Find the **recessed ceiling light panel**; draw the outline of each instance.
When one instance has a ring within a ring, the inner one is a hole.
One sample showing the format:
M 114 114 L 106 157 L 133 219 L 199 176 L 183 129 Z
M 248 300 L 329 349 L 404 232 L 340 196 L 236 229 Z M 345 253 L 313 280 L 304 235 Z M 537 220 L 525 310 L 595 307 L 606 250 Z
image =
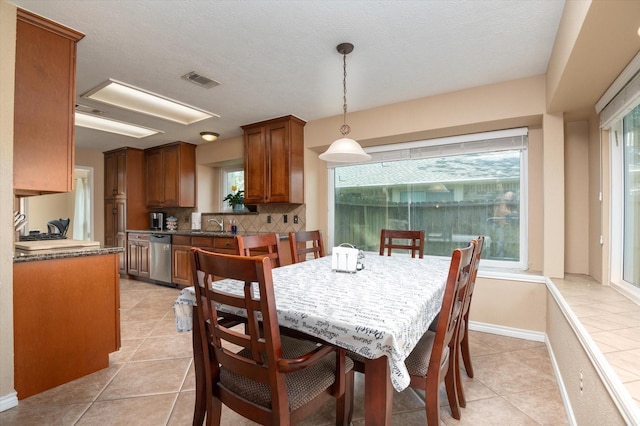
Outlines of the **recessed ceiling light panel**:
M 110 79 L 97 87 L 82 95 L 83 98 L 89 99 L 157 117 L 187 125 L 212 117 L 219 117 L 219 115 L 208 112 L 151 92 L 123 83 Z
M 163 132 L 157 130 L 123 122 L 77 111 L 75 113 L 75 125 L 82 127 L 123 135 L 136 138 L 142 138 Z

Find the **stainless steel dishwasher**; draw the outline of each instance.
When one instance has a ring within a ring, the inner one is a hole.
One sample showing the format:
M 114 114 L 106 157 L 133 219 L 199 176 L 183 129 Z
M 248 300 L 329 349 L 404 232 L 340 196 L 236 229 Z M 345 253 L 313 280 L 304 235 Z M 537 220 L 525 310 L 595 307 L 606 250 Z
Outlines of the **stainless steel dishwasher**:
M 172 264 L 171 257 L 171 235 L 161 234 L 151 234 L 149 241 L 150 251 L 149 255 L 150 267 L 150 278 L 158 283 L 173 286 L 172 281 L 172 273 L 171 269 Z

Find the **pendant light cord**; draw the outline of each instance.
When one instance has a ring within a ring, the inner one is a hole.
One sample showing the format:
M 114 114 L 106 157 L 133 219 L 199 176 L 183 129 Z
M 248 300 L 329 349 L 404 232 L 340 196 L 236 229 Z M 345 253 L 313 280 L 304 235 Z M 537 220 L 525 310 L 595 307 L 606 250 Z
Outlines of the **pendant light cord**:
M 347 75 L 346 64 L 346 53 L 343 53 L 343 124 L 340 129 L 340 133 L 344 136 L 350 133 L 350 126 L 346 124 L 347 106 L 347 90 L 346 79 Z

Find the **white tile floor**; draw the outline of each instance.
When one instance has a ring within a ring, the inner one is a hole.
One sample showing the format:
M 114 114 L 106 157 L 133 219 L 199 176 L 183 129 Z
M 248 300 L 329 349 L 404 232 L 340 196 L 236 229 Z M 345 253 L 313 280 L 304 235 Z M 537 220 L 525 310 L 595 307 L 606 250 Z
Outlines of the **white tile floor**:
M 130 280 L 121 279 L 121 311 L 122 349 L 112 355 L 109 368 L 20 401 L 19 405 L 0 414 L 0 424 L 4 426 L 24 425 L 191 425 L 194 397 L 194 380 L 191 346 L 191 333 L 176 333 L 172 306 L 179 290 Z M 472 331 L 471 338 L 475 377 L 469 380 L 464 374 L 467 403 L 460 421 L 452 419 L 446 405 L 441 407 L 441 422 L 446 425 L 490 425 L 505 424 L 534 425 L 567 425 L 567 419 L 545 346 L 541 343 Z M 410 389 L 394 395 L 393 410 L 393 425 L 425 425 L 425 410 L 421 395 Z M 353 425 L 363 425 L 363 376 L 357 375 Z M 334 424 L 332 407 L 326 406 L 303 424 L 311 426 Z M 225 408 L 222 416 L 224 425 L 252 425 Z M 640 372 L 626 367 L 630 379 L 640 377 Z

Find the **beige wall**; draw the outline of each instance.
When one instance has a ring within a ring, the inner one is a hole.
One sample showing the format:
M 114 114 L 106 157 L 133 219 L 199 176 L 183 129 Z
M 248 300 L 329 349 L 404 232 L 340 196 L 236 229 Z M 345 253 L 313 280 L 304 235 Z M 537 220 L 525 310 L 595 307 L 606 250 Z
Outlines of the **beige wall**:
M 93 208 L 92 217 L 94 233 L 91 240 L 98 241 L 104 246 L 104 157 L 103 153 L 99 151 L 76 148 L 75 159 L 75 165 L 93 169 Z
M 590 192 L 589 165 L 589 123 L 585 121 L 565 123 L 565 206 L 565 239 L 566 243 L 564 268 L 567 272 L 583 274 L 589 274 L 589 225 L 590 221 L 589 196 Z
M 201 212 L 211 212 L 219 210 L 219 202 L 215 201 L 221 199 L 219 187 L 220 186 L 215 184 L 220 180 L 220 169 L 215 167 L 197 165 L 197 169 L 196 173 L 197 179 L 197 198 L 196 211 Z
M 0 68 L 0 207 L 0 274 L 0 343 L 0 400 L 0 411 L 5 404 L 11 404 L 11 399 L 15 398 L 13 386 L 13 294 L 12 290 L 13 280 L 13 254 L 14 230 L 12 226 L 12 209 L 8 208 L 14 204 L 13 191 L 13 124 L 15 49 L 16 15 L 16 6 L 0 0 Z
M 70 218 L 71 222 L 69 227 L 68 238 L 72 237 L 75 206 L 75 191 L 66 193 L 50 194 L 25 198 L 26 202 L 28 223 L 28 230 L 33 231 L 47 232 L 47 222 L 52 219 L 63 218 Z M 104 154 L 99 151 L 76 148 L 75 165 L 93 170 L 92 210 L 91 217 L 94 232 L 91 239 L 95 241 L 100 241 L 104 246 Z
M 506 280 L 500 279 L 479 278 L 474 291 L 473 302 L 470 312 L 470 320 L 476 322 L 542 333 L 546 333 L 546 308 L 545 304 L 547 289 L 544 283 L 538 283 Z
M 527 264 L 530 271 L 542 271 L 543 247 L 543 235 L 541 231 L 543 228 L 543 208 L 542 167 L 543 155 L 542 128 L 535 128 L 529 130 L 529 144 L 528 148 L 529 168 L 529 173 L 528 180 L 529 184 L 528 205 L 528 239 L 529 243 L 528 258 Z
M 48 232 L 47 222 L 56 219 L 60 218 L 64 219 L 68 218 L 72 221 L 69 226 L 68 237 L 72 236 L 74 208 L 75 202 L 75 193 L 73 192 L 50 194 L 26 198 L 28 225 L 28 230 L 33 231 Z

